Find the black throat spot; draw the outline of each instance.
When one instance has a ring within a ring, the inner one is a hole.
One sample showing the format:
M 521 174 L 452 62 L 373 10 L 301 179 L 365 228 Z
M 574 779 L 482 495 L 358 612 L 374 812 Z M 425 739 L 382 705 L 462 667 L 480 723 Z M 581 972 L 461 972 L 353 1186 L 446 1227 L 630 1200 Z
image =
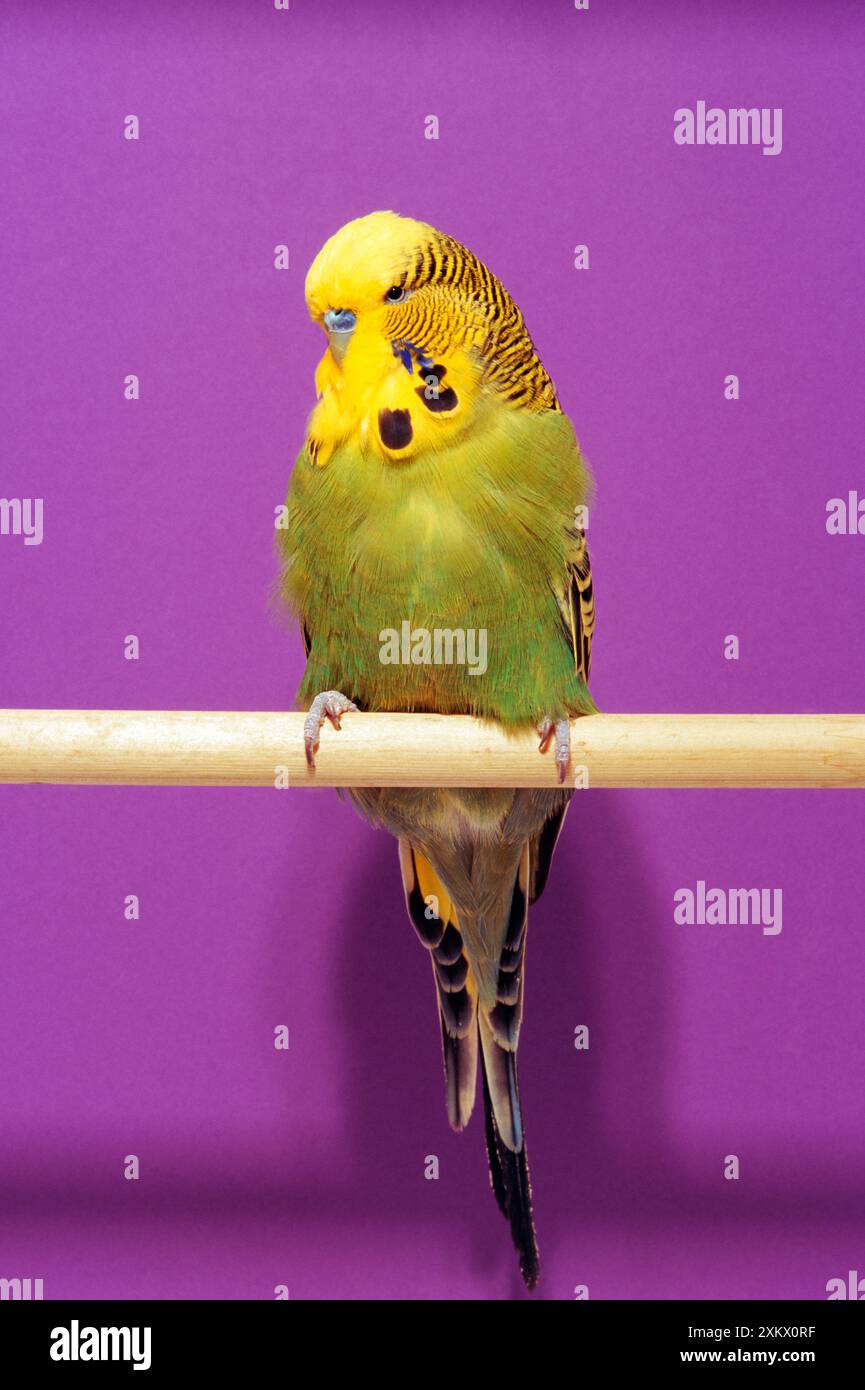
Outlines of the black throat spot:
M 449 387 L 434 394 L 427 395 L 427 388 L 416 388 L 416 394 L 420 397 L 427 409 L 434 413 L 451 411 L 455 409 L 458 403 L 456 392 Z
M 425 369 L 421 367 L 419 374 L 425 382 L 425 386 L 416 388 L 416 392 L 428 410 L 434 413 L 451 411 L 455 409 L 458 403 L 458 397 L 453 388 L 441 385 L 447 369 L 441 365 L 437 364 Z
M 411 441 L 413 436 L 413 430 L 409 411 L 405 409 L 392 410 L 387 408 L 380 411 L 378 417 L 378 424 L 381 440 L 385 447 L 394 451 L 405 449 Z

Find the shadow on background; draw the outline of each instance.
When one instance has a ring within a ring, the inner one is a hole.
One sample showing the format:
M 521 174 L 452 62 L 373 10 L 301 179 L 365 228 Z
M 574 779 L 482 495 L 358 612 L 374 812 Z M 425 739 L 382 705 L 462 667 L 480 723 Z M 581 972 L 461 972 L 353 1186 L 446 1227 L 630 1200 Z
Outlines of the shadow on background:
M 552 1253 L 562 1233 L 596 1218 L 599 1205 L 634 1186 L 652 1182 L 652 1167 L 663 1164 L 668 1184 L 670 1156 L 663 1123 L 663 1083 L 667 1042 L 657 1005 L 664 988 L 663 936 L 667 928 L 621 796 L 597 790 L 573 801 L 546 892 L 531 911 L 527 952 L 526 1002 L 520 1050 L 520 1073 L 541 1254 Z M 524 1294 L 508 1232 L 489 1191 L 480 1100 L 467 1131 L 457 1136 L 447 1127 L 435 992 L 427 953 L 416 939 L 404 909 L 395 844 L 386 834 L 370 832 L 370 854 L 361 874 L 347 886 L 344 920 L 351 924 L 342 937 L 334 970 L 345 1027 L 345 1141 L 351 1157 L 353 1214 L 366 1201 L 393 1224 L 410 1225 L 428 1218 L 452 1228 L 455 1259 L 465 1259 L 466 1240 L 475 1272 L 492 1280 L 511 1269 L 513 1295 Z M 607 1117 L 617 1111 L 632 1140 L 626 1147 L 608 1133 Z M 423 1160 L 434 1153 L 441 1160 L 439 1182 L 423 1179 Z M 590 1027 L 590 1050 L 575 1051 L 573 1030 L 582 1023 Z
M 336 862 L 317 917 L 315 892 L 304 886 L 307 922 L 291 922 L 281 904 L 290 904 L 302 871 L 315 880 L 328 856 L 307 863 L 287 850 L 274 879 L 275 910 L 263 927 L 255 969 L 269 993 L 259 1011 L 268 1018 L 273 999 L 296 999 L 298 990 L 325 990 L 337 1003 L 327 1023 L 339 1062 L 338 1133 L 309 1140 L 299 1163 L 291 1113 L 262 1115 L 261 1132 L 230 1137 L 198 1171 L 190 1143 L 167 1145 L 131 1204 L 129 1185 L 107 1177 L 102 1157 L 64 1175 L 53 1150 L 7 1174 L 0 1200 L 4 1232 L 48 1221 L 61 1242 L 77 1228 L 150 1229 L 161 1253 L 176 1249 L 178 1231 L 239 1229 L 239 1248 L 276 1248 L 271 1263 L 302 1271 L 311 1247 L 347 1248 L 333 1284 L 365 1286 L 365 1246 L 379 1259 L 391 1240 L 422 1268 L 471 1277 L 491 1297 L 525 1297 L 508 1231 L 490 1195 L 480 1110 L 463 1135 L 447 1128 L 435 993 L 429 960 L 406 918 L 394 840 L 368 829 L 359 860 Z M 725 1222 L 740 1245 L 761 1225 L 805 1226 L 814 1219 L 861 1220 L 862 1174 L 831 1159 L 786 1167 L 781 1181 L 738 1185 L 734 1204 L 727 1185 L 686 1161 L 670 1105 L 671 1040 L 664 1002 L 671 997 L 670 906 L 644 854 L 631 794 L 593 789 L 574 798 L 546 893 L 531 911 L 520 1071 L 542 1265 L 539 1297 L 568 1297 L 561 1270 L 573 1270 L 573 1282 L 592 1282 L 582 1255 L 600 1226 L 626 1252 L 642 1233 L 662 1231 L 665 1242 L 692 1228 Z M 323 971 L 299 980 L 293 968 L 292 931 L 327 930 Z M 307 825 L 313 842 L 327 824 L 338 843 L 344 809 L 322 804 Z M 584 1024 L 591 1030 L 589 1051 L 574 1050 L 574 1030 Z M 439 1158 L 440 1178 L 428 1182 L 423 1170 L 430 1154 Z M 246 871 L 267 872 L 269 846 L 253 870 L 240 850 Z M 210 844 L 214 827 L 205 821 L 195 833 Z M 292 1140 L 292 1160 L 282 1165 L 278 1154 Z M 210 1151 L 214 1133 L 200 1139 Z

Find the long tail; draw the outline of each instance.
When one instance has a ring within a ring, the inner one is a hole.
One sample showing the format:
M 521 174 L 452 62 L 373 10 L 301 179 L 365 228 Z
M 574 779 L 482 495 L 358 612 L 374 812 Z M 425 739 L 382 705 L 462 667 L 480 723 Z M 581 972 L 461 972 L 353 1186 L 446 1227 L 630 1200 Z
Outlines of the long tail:
M 486 1143 L 492 1189 L 500 1210 L 508 1221 L 526 1285 L 533 1289 L 539 1276 L 539 1258 L 532 1215 L 531 1192 L 517 1075 L 516 1055 L 523 1000 L 523 969 L 530 886 L 530 848 L 527 841 L 521 854 L 495 977 L 495 999 L 481 1002 L 465 949 L 457 913 L 450 895 L 426 857 L 405 840 L 400 840 L 400 857 L 408 914 L 420 939 L 431 952 L 439 1003 L 448 1114 L 451 1125 L 460 1131 L 468 1121 L 474 1105 L 479 1041 L 481 1050 Z
M 499 1132 L 486 1073 L 485 1059 L 482 1063 L 485 1122 L 485 1134 L 491 1186 L 500 1210 L 509 1223 L 513 1241 L 519 1255 L 521 1273 L 528 1288 L 533 1289 L 538 1281 L 540 1266 L 532 1210 L 530 1178 L 524 1137 L 520 1150 L 515 1151 L 503 1143 Z M 516 1091 L 516 1066 L 514 1057 L 512 1065 L 514 1090 Z
M 475 1103 L 478 1053 L 477 991 L 469 966 L 450 896 L 426 858 L 405 840 L 399 839 L 400 862 L 409 917 L 421 941 L 431 953 L 439 1007 L 449 1123 L 456 1130 L 462 1130 L 468 1122 Z

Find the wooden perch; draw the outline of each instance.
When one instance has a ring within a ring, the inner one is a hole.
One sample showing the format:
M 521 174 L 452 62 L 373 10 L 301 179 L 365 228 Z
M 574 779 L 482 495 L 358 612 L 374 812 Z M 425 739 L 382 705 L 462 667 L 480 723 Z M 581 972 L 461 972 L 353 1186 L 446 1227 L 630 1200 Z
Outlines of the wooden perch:
M 385 714 L 346 714 L 340 733 L 325 725 L 315 772 L 307 770 L 303 746 L 303 713 L 251 712 L 0 710 L 0 782 L 228 786 L 496 786 L 555 787 L 554 754 L 539 755 L 537 738 L 530 733 L 506 734 L 500 727 L 464 716 Z M 865 787 L 865 715 L 649 715 L 601 714 L 573 721 L 571 785 L 597 787 Z

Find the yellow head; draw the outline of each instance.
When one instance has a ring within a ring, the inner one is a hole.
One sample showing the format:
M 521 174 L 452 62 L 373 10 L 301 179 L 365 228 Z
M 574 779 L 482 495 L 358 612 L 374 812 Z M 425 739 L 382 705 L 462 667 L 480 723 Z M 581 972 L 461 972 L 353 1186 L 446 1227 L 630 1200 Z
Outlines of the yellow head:
M 311 316 L 324 326 L 325 313 L 342 310 L 365 318 L 375 315 L 382 324 L 394 304 L 388 297 L 389 290 L 405 286 L 415 250 L 434 235 L 433 229 L 426 224 L 381 210 L 350 222 L 328 239 L 312 263 L 306 278 L 305 293 Z
M 307 273 L 306 296 L 310 314 L 328 334 L 328 347 L 315 378 L 321 400 L 310 422 L 309 445 L 313 461 L 322 466 L 342 439 L 352 438 L 391 461 L 412 458 L 424 450 L 445 447 L 467 424 L 483 401 L 495 397 L 510 408 L 558 409 L 553 386 L 535 352 L 519 310 L 497 278 L 464 246 L 425 223 L 381 210 L 346 224 L 326 242 Z

